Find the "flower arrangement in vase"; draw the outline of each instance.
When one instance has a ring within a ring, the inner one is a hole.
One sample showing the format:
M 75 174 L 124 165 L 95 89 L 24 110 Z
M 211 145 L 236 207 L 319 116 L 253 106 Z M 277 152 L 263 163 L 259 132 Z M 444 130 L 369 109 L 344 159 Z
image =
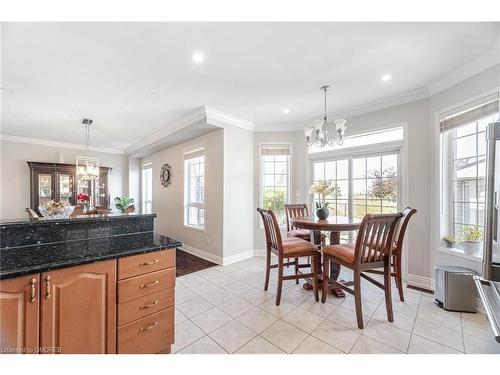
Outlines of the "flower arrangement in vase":
M 338 188 L 336 185 L 330 183 L 325 180 L 317 180 L 310 188 L 310 194 L 317 194 L 318 200 L 315 202 L 316 214 L 319 219 L 326 219 L 329 215 L 329 203 L 326 199 L 327 196 L 336 192 Z
M 89 195 L 85 193 L 80 193 L 77 195 L 78 203 L 82 205 L 86 210 L 90 209 L 90 195 Z

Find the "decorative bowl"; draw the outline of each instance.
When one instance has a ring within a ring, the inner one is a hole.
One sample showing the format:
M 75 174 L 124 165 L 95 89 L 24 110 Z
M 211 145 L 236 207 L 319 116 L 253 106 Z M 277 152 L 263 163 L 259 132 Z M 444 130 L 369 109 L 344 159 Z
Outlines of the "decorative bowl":
M 49 211 L 45 208 L 41 206 L 38 207 L 38 208 L 43 217 L 49 219 L 67 219 L 73 212 L 75 208 L 75 206 L 68 206 L 62 209 L 62 211 L 55 212 L 51 212 Z

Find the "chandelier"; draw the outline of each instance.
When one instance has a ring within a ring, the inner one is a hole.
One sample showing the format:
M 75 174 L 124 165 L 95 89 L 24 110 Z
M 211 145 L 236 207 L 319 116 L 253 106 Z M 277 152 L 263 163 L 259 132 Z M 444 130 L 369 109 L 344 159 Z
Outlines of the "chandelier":
M 328 122 L 327 113 L 327 100 L 326 96 L 328 87 L 330 86 L 326 85 L 321 87 L 324 92 L 324 116 L 322 121 L 319 121 L 315 127 L 309 127 L 304 129 L 305 137 L 305 143 L 307 147 L 317 144 L 322 148 L 326 146 L 331 146 L 335 143 L 342 146 L 346 127 L 346 119 L 338 119 L 332 122 L 333 124 Z
M 95 180 L 99 178 L 99 158 L 89 156 L 90 136 L 90 126 L 94 120 L 88 119 L 83 119 L 82 124 L 85 125 L 86 137 L 86 151 L 84 156 L 76 156 L 76 170 L 77 178 L 81 181 L 91 181 Z

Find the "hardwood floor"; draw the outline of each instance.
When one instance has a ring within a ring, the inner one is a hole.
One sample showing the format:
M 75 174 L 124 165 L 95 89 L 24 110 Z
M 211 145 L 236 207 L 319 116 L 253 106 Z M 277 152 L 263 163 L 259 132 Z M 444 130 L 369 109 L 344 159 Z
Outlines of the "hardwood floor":
M 182 276 L 205 269 L 211 267 L 216 266 L 216 264 L 188 253 L 184 251 L 177 249 L 176 252 L 176 277 Z

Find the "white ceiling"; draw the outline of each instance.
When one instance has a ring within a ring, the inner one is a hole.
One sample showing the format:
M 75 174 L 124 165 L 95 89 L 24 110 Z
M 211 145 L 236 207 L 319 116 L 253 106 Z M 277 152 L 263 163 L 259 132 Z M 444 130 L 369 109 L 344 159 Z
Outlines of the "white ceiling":
M 2 134 L 81 144 L 85 138 L 80 119 L 87 117 L 94 120 L 91 141 L 94 146 L 124 149 L 171 124 L 197 107 L 205 105 L 258 124 L 260 128 L 300 125 L 305 120 L 321 115 L 323 99 L 319 87 L 325 84 L 333 85 L 329 95 L 329 110 L 333 112 L 400 94 L 426 86 L 492 49 L 500 34 L 500 23 L 3 23 L 2 28 Z M 205 54 L 205 62 L 197 66 L 190 58 L 194 50 Z M 380 82 L 381 74 L 390 73 L 394 78 L 388 83 Z M 285 107 L 292 111 L 287 115 L 281 112 Z

